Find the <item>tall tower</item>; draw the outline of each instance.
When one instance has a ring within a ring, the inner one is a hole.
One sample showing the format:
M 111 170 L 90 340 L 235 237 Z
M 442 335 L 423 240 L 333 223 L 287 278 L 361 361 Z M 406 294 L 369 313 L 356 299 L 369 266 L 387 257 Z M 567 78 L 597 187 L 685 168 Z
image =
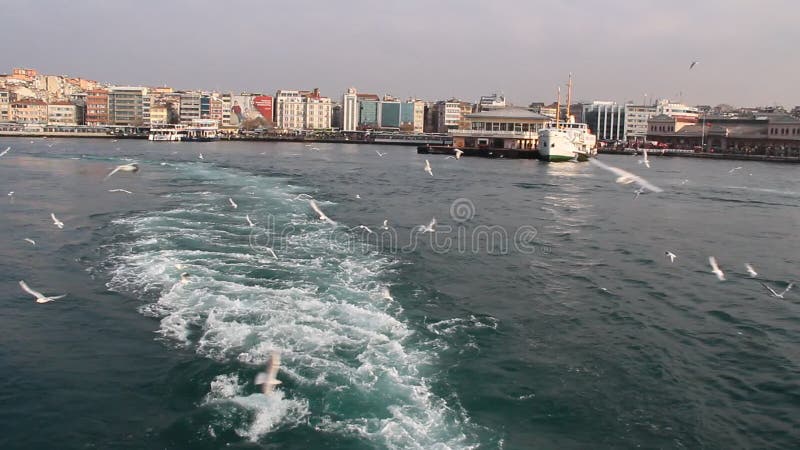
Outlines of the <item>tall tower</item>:
M 342 124 L 342 131 L 356 131 L 359 120 L 359 107 L 358 103 L 357 92 L 355 88 L 349 88 L 343 96 L 342 107 L 343 115 Z

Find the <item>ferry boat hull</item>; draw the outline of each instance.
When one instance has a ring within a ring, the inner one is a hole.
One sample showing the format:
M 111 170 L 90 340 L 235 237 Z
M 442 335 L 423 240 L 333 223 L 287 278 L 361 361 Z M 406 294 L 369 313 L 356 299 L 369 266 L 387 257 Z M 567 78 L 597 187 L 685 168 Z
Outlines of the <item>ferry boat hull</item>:
M 595 143 L 595 137 L 587 132 L 585 126 L 578 128 L 558 128 L 556 127 L 543 129 L 539 132 L 538 153 L 541 160 L 552 162 L 562 162 L 574 160 L 583 161 L 587 160 L 593 154 Z

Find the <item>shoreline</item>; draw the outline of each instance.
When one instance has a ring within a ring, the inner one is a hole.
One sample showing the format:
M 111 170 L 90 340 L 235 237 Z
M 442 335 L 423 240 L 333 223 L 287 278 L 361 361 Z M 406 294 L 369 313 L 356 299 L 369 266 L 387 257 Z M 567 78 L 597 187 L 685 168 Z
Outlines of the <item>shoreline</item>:
M 380 142 L 366 141 L 338 138 L 311 138 L 303 136 L 294 137 L 282 136 L 230 136 L 221 138 L 217 141 L 272 142 L 322 143 L 413 146 L 418 148 L 418 153 L 448 155 L 453 154 L 453 146 L 429 146 L 426 151 L 419 151 L 422 146 L 418 143 L 401 141 L 395 142 Z M 728 153 L 697 153 L 667 149 L 663 153 L 659 150 L 650 151 L 649 155 L 655 157 L 681 157 L 720 160 L 731 160 L 786 163 L 800 163 L 800 157 L 794 157 L 771 155 L 752 155 Z M 80 133 L 72 132 L 24 132 L 0 131 L 0 138 L 78 138 L 101 139 L 137 139 L 146 140 L 148 136 L 84 132 Z M 511 159 L 536 159 L 534 151 L 510 149 L 465 149 L 463 156 Z M 599 149 L 597 155 L 633 155 L 640 152 L 634 149 L 616 150 L 607 150 Z

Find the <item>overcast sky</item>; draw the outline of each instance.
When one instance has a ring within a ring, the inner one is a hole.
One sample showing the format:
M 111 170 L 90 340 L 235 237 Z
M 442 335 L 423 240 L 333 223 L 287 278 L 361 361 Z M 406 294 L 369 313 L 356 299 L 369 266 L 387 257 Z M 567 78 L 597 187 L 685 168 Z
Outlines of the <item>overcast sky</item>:
M 0 40 L 1 72 L 19 66 L 35 68 L 45 73 L 78 76 L 119 84 L 168 85 L 177 88 L 274 93 L 278 89 L 308 89 L 319 86 L 323 94 L 338 98 L 349 85 L 365 92 L 434 100 L 454 97 L 476 102 L 478 96 L 500 91 L 516 104 L 554 100 L 556 88 L 573 71 L 576 99 L 625 101 L 668 97 L 691 104 L 800 105 L 800 0 L 675 0 L 671 1 L 629 0 L 407 0 L 395 1 L 373 0 L 216 0 L 113 0 L 0 0 L 3 36 Z M 699 63 L 689 71 L 693 59 Z

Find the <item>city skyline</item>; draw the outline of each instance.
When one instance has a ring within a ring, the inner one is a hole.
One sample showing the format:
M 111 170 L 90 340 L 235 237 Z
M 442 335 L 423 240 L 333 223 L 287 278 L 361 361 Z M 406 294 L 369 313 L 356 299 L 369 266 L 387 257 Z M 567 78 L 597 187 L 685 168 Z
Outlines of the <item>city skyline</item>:
M 432 100 L 453 97 L 473 101 L 492 92 L 503 92 L 513 104 L 554 100 L 556 87 L 565 83 L 569 71 L 575 75 L 575 100 L 609 100 L 621 103 L 667 98 L 692 104 L 751 106 L 779 104 L 789 108 L 800 103 L 800 94 L 790 89 L 790 76 L 800 63 L 787 57 L 800 33 L 792 23 L 800 6 L 784 0 L 770 1 L 771 8 L 745 2 L 710 2 L 696 4 L 685 1 L 648 5 L 609 0 L 601 5 L 578 1 L 557 4 L 510 1 L 491 3 L 445 1 L 425 6 L 417 1 L 386 5 L 351 0 L 330 5 L 306 1 L 291 3 L 239 1 L 224 10 L 215 3 L 204 0 L 158 4 L 151 2 L 116 2 L 109 4 L 94 0 L 77 5 L 64 2 L 9 3 L 5 8 L 8 37 L 36 30 L 24 39 L 5 39 L 0 47 L 9 65 L 38 68 L 41 72 L 85 77 L 111 83 L 239 92 L 318 87 L 324 94 L 337 99 L 348 87 L 355 86 L 361 91 Z M 726 26 L 707 26 L 709 18 Z

